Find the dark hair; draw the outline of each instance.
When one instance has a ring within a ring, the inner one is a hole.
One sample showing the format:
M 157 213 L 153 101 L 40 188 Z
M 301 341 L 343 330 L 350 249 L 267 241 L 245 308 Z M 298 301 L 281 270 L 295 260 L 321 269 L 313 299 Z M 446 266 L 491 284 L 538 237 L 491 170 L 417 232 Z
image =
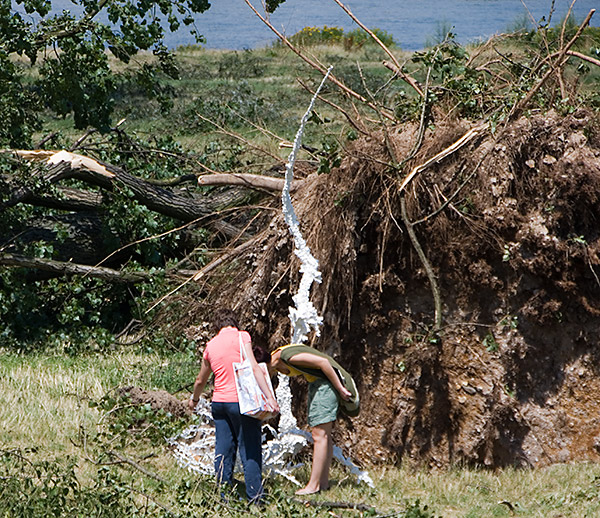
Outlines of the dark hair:
M 263 362 L 267 364 L 270 364 L 271 359 L 271 355 L 270 354 L 267 350 L 262 347 L 258 345 L 253 345 L 252 348 L 257 363 L 259 363 Z
M 221 330 L 222 328 L 230 326 L 232 327 L 239 328 L 238 318 L 236 314 L 233 310 L 226 308 L 221 308 L 216 310 L 213 314 L 213 323 L 214 331 L 217 332 Z

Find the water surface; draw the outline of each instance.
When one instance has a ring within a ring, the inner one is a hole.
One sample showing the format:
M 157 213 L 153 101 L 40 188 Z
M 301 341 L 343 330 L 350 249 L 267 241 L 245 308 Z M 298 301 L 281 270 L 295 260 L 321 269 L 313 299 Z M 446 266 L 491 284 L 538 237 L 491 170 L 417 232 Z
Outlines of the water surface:
M 402 49 L 410 51 L 422 49 L 426 43 L 436 40 L 440 34 L 451 28 L 458 41 L 464 44 L 514 29 L 526 22 L 532 24 L 548 18 L 552 4 L 551 0 L 348 0 L 344 2 L 361 22 L 370 28 L 378 28 L 390 33 Z M 272 31 L 264 25 L 243 0 L 213 0 L 210 9 L 205 13 L 196 16 L 196 28 L 207 38 L 206 47 L 221 49 L 242 49 L 262 47 L 274 42 L 276 37 Z M 271 22 L 281 32 L 289 36 L 307 26 L 336 26 L 348 31 L 358 27 L 350 17 L 332 0 L 286 0 L 270 17 Z M 577 21 L 582 21 L 590 10 L 600 8 L 600 0 L 576 0 L 573 12 Z M 167 34 L 166 43 L 170 48 L 193 43 L 195 39 L 183 28 L 175 34 Z M 566 14 L 573 0 L 555 0 L 551 25 L 559 22 Z M 53 0 L 54 10 L 73 9 L 73 4 L 68 0 Z M 600 26 L 600 13 L 595 13 L 591 26 Z M 251 0 L 258 10 L 262 10 L 260 0 Z
M 529 0 L 525 3 L 519 0 L 349 0 L 344 2 L 361 22 L 371 28 L 377 28 L 387 31 L 402 48 L 410 51 L 422 49 L 427 40 L 435 39 L 437 33 L 446 28 L 452 28 L 459 42 L 464 43 L 488 37 L 512 29 L 524 20 L 530 23 L 539 22 L 543 17 L 548 18 L 552 2 L 548 0 Z M 253 14 L 243 0 L 214 0 L 210 9 L 202 15 L 197 17 L 198 27 L 207 39 L 206 47 L 236 49 L 253 48 L 267 45 L 275 39 L 275 35 Z M 271 21 L 276 28 L 288 36 L 307 26 L 336 26 L 351 30 L 358 27 L 333 0 L 287 0 L 271 16 Z M 573 11 L 577 20 L 582 21 L 591 9 L 600 7 L 600 0 L 577 0 Z M 561 20 L 567 13 L 571 0 L 556 0 L 552 24 Z M 183 33 L 168 37 L 169 46 L 192 42 L 192 38 L 188 38 Z M 600 13 L 596 13 L 592 19 L 592 26 L 599 26 Z M 259 9 L 261 3 L 255 0 L 253 4 Z

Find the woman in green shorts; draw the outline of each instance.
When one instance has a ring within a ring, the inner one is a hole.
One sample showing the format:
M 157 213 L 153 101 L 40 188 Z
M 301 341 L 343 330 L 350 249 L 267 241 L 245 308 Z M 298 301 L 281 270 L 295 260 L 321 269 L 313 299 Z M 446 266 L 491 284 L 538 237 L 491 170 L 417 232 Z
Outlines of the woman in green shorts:
M 278 348 L 271 354 L 271 367 L 288 376 L 302 375 L 309 383 L 308 396 L 308 424 L 312 427 L 313 447 L 313 460 L 310 478 L 306 486 L 295 493 L 298 495 L 306 495 L 315 493 L 329 488 L 329 473 L 333 452 L 332 429 L 339 409 L 351 417 L 359 414 L 359 395 L 352 377 L 330 356 L 309 346 L 292 344 Z

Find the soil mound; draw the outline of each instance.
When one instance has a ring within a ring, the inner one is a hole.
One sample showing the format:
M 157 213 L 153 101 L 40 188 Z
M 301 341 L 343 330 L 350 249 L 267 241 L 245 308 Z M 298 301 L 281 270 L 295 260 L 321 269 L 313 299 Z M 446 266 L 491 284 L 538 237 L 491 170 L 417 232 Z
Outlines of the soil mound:
M 519 465 L 537 466 L 575 460 L 600 460 L 600 351 L 597 340 L 600 335 L 600 123 L 595 115 L 581 111 L 567 115 L 534 113 L 496 131 L 485 131 L 446 157 L 421 170 L 403 193 L 398 189 L 406 173 L 453 144 L 472 127 L 465 121 L 447 122 L 427 131 L 417 153 L 410 157 L 419 137 L 417 126 L 402 126 L 389 135 L 378 134 L 353 142 L 340 167 L 328 174 L 311 176 L 294 194 L 294 204 L 304 236 L 320 265 L 324 281 L 313 288 L 313 302 L 325 320 L 321 335 L 312 344 L 334 356 L 356 377 L 361 395 L 363 414 L 336 427 L 338 443 L 359 462 L 405 461 L 442 467 L 457 462 L 490 466 Z M 284 220 L 277 216 L 264 231 L 262 243 L 226 272 L 212 303 L 231 305 L 233 299 L 256 340 L 272 348 L 286 343 L 290 336 L 288 310 L 299 281 L 298 264 Z M 437 280 L 443 325 L 436 330 L 430 272 Z M 423 254 L 418 254 L 407 228 L 412 227 Z M 302 423 L 303 401 L 299 397 L 297 411 Z M 400 169 L 389 166 L 411 157 Z M 300 397 L 304 387 L 293 384 Z
M 163 410 L 167 413 L 177 418 L 183 417 L 190 414 L 186 401 L 181 401 L 167 391 L 161 390 L 155 391 L 142 389 L 138 387 L 129 386 L 131 387 L 123 387 L 119 389 L 120 395 L 129 397 L 132 404 L 137 406 L 139 405 L 150 404 L 153 410 Z

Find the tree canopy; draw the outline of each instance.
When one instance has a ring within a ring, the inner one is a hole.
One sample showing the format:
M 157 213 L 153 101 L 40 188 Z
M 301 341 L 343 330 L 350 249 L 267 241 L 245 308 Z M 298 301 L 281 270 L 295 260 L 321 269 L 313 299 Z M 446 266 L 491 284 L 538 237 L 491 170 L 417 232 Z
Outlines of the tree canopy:
M 120 61 L 126 63 L 139 51 L 148 51 L 158 57 L 156 64 L 140 66 L 135 79 L 151 94 L 157 94 L 155 76 L 157 69 L 172 77 L 177 77 L 177 70 L 171 54 L 163 42 L 166 31 L 175 31 L 187 25 L 200 43 L 203 38 L 194 25 L 194 14 L 206 11 L 210 6 L 208 0 L 145 1 L 119 0 L 73 0 L 71 10 L 57 11 L 55 2 L 48 0 L 3 0 L 0 4 L 0 132 L 0 146 L 25 147 L 30 144 L 33 132 L 40 127 L 39 111 L 42 107 L 51 109 L 58 116 L 72 115 L 76 128 L 94 127 L 106 129 L 111 121 L 113 98 L 117 85 L 116 72 L 110 69 L 107 50 Z M 34 65 L 43 57 L 38 76 L 25 76 L 23 61 L 16 60 L 15 55 Z

